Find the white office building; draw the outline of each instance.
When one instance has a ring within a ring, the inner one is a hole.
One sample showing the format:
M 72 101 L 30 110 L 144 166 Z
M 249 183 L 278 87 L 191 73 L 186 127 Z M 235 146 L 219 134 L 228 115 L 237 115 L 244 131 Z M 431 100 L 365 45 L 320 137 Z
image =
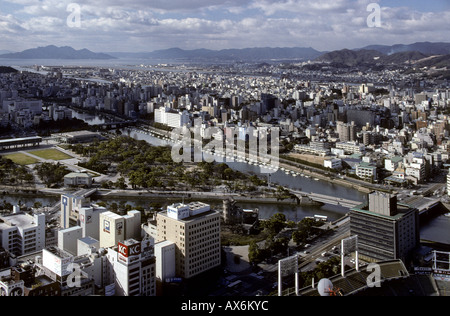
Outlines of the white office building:
M 176 244 L 175 256 L 176 260 L 175 268 L 177 277 L 188 279 L 206 271 L 220 266 L 221 261 L 220 240 L 220 213 L 211 209 L 209 205 L 199 202 L 193 202 L 186 205 L 181 203 L 174 204 L 167 207 L 167 211 L 157 213 L 157 232 L 158 234 L 156 242 L 170 241 Z
M 122 242 L 119 242 L 117 246 L 109 248 L 106 254 L 107 258 L 106 277 L 105 284 L 114 284 L 114 296 L 156 296 L 155 260 L 153 244 L 152 239 L 144 239 L 141 243 L 133 239 L 128 239 Z
M 45 241 L 46 237 L 45 230 L 46 229 L 45 214 L 39 214 L 31 215 L 21 212 L 15 212 L 12 214 L 0 217 L 0 244 L 4 249 L 17 256 L 26 255 L 41 250 L 45 247 Z
M 155 111 L 155 121 L 156 123 L 160 123 L 166 125 L 170 127 L 177 128 L 190 125 L 190 119 L 189 114 L 187 111 L 179 112 L 171 109 L 167 107 L 163 107 L 156 110 Z
M 174 278 L 176 276 L 175 265 L 175 259 L 176 243 L 169 241 L 161 241 L 163 242 L 156 243 L 154 247 L 156 260 L 156 277 L 159 281 L 164 282 L 168 279 Z
M 109 211 L 100 214 L 100 233 L 99 231 L 100 239 L 100 247 L 105 248 L 113 247 L 117 246 L 119 242 L 123 242 L 124 240 L 133 238 L 140 239 L 141 235 L 141 213 L 138 211 L 132 211 L 128 212 L 126 216 L 122 216 Z
M 82 228 L 78 226 L 75 226 L 70 228 L 61 230 L 58 233 L 58 248 L 68 252 L 73 255 L 77 255 L 78 251 L 78 240 L 82 238 Z

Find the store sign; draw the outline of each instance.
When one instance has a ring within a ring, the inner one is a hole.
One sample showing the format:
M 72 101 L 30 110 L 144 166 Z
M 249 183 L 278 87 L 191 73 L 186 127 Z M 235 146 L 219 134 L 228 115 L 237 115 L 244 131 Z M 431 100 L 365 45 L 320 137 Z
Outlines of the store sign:
M 132 245 L 125 245 L 119 242 L 118 245 L 118 253 L 126 258 L 134 256 L 137 256 L 141 254 L 141 244 L 139 243 Z
M 103 225 L 103 231 L 107 233 L 110 233 L 110 222 L 108 220 L 104 220 Z

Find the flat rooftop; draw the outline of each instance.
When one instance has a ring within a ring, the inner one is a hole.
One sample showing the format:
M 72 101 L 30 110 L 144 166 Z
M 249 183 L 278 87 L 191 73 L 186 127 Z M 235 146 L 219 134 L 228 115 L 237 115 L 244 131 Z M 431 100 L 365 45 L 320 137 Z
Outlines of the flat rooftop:
M 218 212 L 214 210 L 210 210 L 205 212 L 204 212 L 194 215 L 185 218 L 179 219 L 177 220 L 179 221 L 188 222 L 195 219 L 210 215 L 218 213 Z M 168 215 L 167 210 L 165 210 L 158 213 L 158 215 L 161 215 L 170 218 Z
M 16 214 L 12 214 L 4 216 L 1 216 L 0 219 L 5 223 L 0 223 L 0 229 L 2 225 L 5 225 L 9 227 L 14 226 L 19 227 L 23 229 L 31 228 L 36 226 L 36 222 L 34 217 L 30 215 L 23 213 L 20 213 Z
M 66 258 L 70 258 L 74 257 L 73 255 L 57 247 L 51 246 L 53 247 L 48 247 L 44 249 L 48 251 L 58 257 L 62 259 Z
M 393 216 L 384 215 L 376 212 L 369 211 L 369 206 L 366 204 L 362 204 L 356 207 L 351 209 L 351 211 L 356 211 L 368 214 L 369 215 L 377 216 L 391 220 L 397 220 L 401 218 L 408 213 L 414 210 L 414 209 L 407 205 L 399 203 L 397 203 L 397 214 Z

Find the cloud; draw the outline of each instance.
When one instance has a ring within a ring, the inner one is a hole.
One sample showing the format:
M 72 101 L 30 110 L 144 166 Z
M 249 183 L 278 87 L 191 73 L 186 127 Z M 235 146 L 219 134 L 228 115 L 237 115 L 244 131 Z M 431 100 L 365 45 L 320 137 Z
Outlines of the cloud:
M 13 3 L 16 11 L 0 13 L 0 38 L 4 39 L 0 49 L 26 49 L 41 44 L 67 45 L 99 51 L 146 51 L 174 47 L 190 49 L 199 48 L 219 49 L 272 46 L 277 47 L 310 46 L 320 50 L 328 50 L 360 47 L 371 44 L 383 44 L 412 43 L 419 40 L 438 41 L 450 41 L 449 23 L 450 11 L 422 12 L 406 7 L 383 6 L 383 1 L 369 0 L 224 0 L 134 0 L 124 2 L 120 0 L 3 0 L 7 3 Z M 366 21 L 368 16 L 367 4 L 378 1 L 382 5 L 381 19 L 382 25 L 378 28 L 369 28 Z M 73 2 L 79 4 L 81 9 L 81 28 L 72 28 L 67 25 L 66 20 L 68 16 L 67 5 Z

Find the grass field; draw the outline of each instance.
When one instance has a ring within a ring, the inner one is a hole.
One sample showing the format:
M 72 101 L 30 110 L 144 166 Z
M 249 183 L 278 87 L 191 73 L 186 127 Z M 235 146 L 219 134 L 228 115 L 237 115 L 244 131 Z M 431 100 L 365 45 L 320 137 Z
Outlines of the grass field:
M 11 160 L 15 163 L 21 165 L 27 165 L 34 164 L 38 162 L 38 160 L 25 154 L 21 153 L 16 153 L 12 154 L 4 155 L 3 157 Z
M 56 149 L 45 149 L 43 150 L 29 151 L 30 154 L 37 156 L 41 158 L 51 160 L 55 160 L 55 161 L 68 159 L 72 158 L 72 157 Z

